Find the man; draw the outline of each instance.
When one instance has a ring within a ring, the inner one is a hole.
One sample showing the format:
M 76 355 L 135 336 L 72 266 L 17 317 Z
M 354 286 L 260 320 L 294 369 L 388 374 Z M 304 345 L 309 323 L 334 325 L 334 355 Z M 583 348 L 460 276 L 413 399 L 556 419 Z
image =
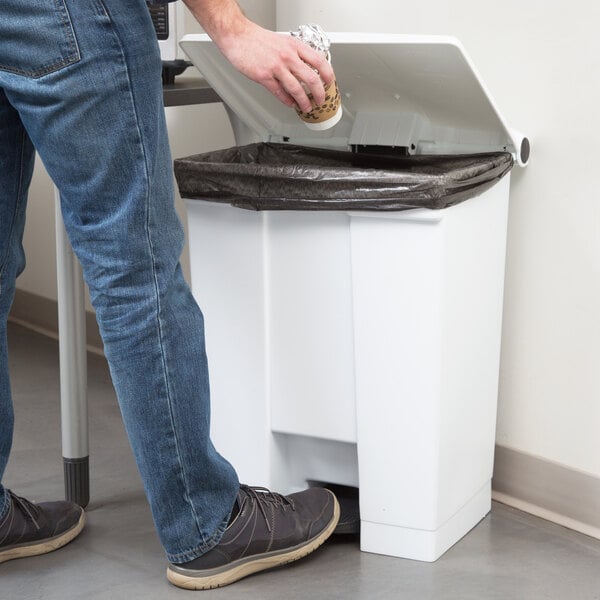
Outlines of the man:
M 327 490 L 313 489 L 287 497 L 239 484 L 234 468 L 216 452 L 209 438 L 209 390 L 202 315 L 184 281 L 178 260 L 183 246 L 183 233 L 173 208 L 171 160 L 164 117 L 158 48 L 145 0 L 1 0 L 0 15 L 0 478 L 4 472 L 12 440 L 13 417 L 8 378 L 6 323 L 15 288 L 15 279 L 25 266 L 22 244 L 26 199 L 36 149 L 60 191 L 63 216 L 70 241 L 82 265 L 96 313 L 120 407 L 156 525 L 169 562 L 168 577 L 173 584 L 198 590 L 225 585 L 257 571 L 289 562 L 310 553 L 332 533 L 340 514 L 336 499 Z M 188 7 L 232 64 L 250 78 L 262 84 L 286 105 L 308 110 L 312 106 L 303 84 L 318 104 L 324 100 L 324 86 L 334 78 L 331 68 L 323 57 L 295 39 L 264 30 L 244 17 L 234 0 L 185 0 Z M 67 502 L 33 504 L 0 486 L 0 562 L 46 552 L 68 543 L 84 528 L 83 510 Z

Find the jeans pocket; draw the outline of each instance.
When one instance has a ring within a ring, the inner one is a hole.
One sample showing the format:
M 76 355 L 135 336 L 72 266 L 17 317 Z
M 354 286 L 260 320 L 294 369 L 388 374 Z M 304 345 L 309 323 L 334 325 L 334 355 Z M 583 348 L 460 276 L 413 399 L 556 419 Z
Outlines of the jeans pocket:
M 32 78 L 39 78 L 80 60 L 80 54 L 65 0 L 0 0 L 0 70 Z

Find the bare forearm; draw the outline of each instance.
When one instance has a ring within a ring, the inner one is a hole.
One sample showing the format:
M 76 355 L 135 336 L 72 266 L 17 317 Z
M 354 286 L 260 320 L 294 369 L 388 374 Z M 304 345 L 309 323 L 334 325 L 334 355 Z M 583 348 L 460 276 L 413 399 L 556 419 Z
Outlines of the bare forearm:
M 211 38 L 220 47 L 223 42 L 233 38 L 237 35 L 241 34 L 251 23 L 245 16 L 235 0 L 183 0 L 196 19 Z

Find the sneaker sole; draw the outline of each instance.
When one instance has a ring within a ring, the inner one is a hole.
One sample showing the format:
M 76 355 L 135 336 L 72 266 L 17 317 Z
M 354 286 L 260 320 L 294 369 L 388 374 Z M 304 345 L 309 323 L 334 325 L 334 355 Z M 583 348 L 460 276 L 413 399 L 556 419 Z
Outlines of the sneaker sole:
M 66 545 L 79 535 L 85 524 L 85 514 L 82 510 L 79 520 L 72 528 L 54 537 L 38 541 L 13 546 L 4 550 L 0 551 L 0 564 L 10 560 L 45 554 L 54 551 Z
M 300 559 L 311 553 L 321 546 L 331 535 L 334 531 L 340 518 L 340 506 L 334 495 L 334 514 L 332 519 L 325 529 L 317 536 L 302 545 L 283 551 L 259 555 L 233 562 L 218 573 L 213 570 L 207 571 L 205 575 L 188 575 L 177 572 L 170 567 L 167 570 L 167 578 L 174 585 L 181 588 L 193 590 L 206 590 L 226 586 L 252 574 L 279 566 L 282 566 Z

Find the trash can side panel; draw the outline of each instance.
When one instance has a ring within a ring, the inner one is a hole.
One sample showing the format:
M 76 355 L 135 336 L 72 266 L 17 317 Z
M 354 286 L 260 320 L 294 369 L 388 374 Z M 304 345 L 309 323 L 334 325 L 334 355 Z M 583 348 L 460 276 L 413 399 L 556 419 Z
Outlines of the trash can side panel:
M 230 207 L 187 201 L 192 289 L 195 298 L 204 314 L 207 353 L 210 366 L 211 402 L 211 437 L 218 451 L 234 464 L 242 481 L 269 481 L 271 456 L 270 433 L 268 418 L 268 388 L 265 363 L 266 351 L 263 268 L 263 237 L 262 214 L 240 211 Z
M 361 483 L 361 519 L 369 522 L 429 530 L 435 529 L 437 520 L 439 447 L 439 404 L 441 391 L 440 370 L 441 301 L 443 233 L 441 221 L 418 221 L 354 215 L 351 223 L 353 304 L 354 310 L 359 476 Z
M 442 387 L 448 400 L 441 405 L 441 446 L 445 450 L 440 456 L 440 521 L 448 519 L 478 491 L 490 481 L 492 476 L 499 375 L 509 187 L 510 181 L 508 177 L 472 202 L 455 207 L 448 212 L 444 223 L 446 242 L 444 257 L 444 274 L 443 293 L 445 297 L 442 329 L 443 351 Z
M 267 261 L 269 300 L 272 414 L 272 426 L 275 431 L 346 442 L 356 442 L 356 433 L 352 309 L 352 295 L 350 273 L 349 217 L 339 213 L 272 213 L 267 215 L 268 245 Z

